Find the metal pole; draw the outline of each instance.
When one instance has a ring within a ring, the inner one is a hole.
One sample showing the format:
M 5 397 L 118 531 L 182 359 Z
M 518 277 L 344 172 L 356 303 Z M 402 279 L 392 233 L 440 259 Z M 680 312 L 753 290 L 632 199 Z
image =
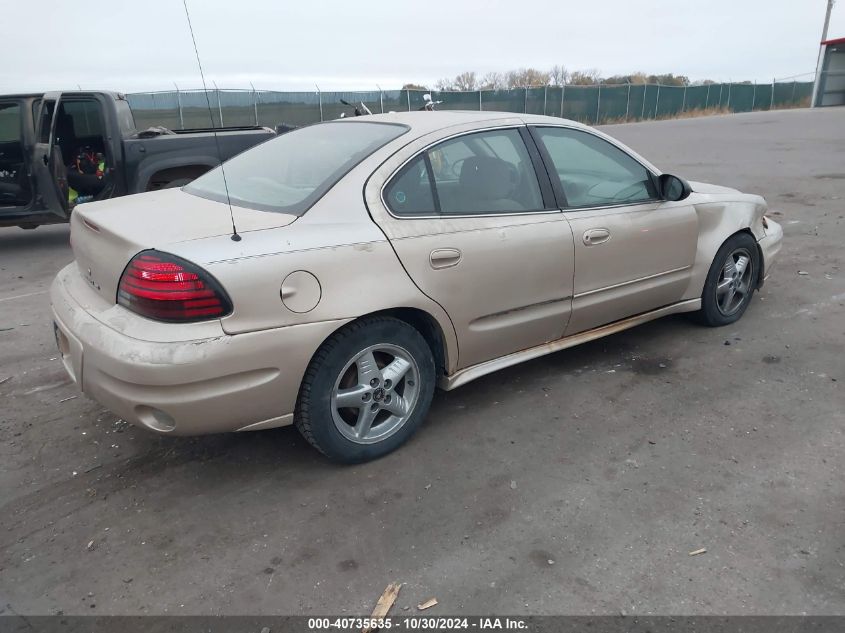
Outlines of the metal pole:
M 709 100 L 710 88 L 711 84 L 707 84 L 706 100 L 705 105 L 705 111 L 709 106 Z
M 722 105 L 722 99 L 723 85 L 724 84 L 720 83 L 719 98 L 719 109 L 721 109 Z
M 257 93 L 251 81 L 249 86 L 251 86 L 253 95 L 254 117 L 255 125 L 257 126 L 259 125 L 258 116 L 257 97 Z
M 324 117 L 322 99 L 321 91 L 318 85 L 316 84 L 315 84 L 318 94 L 318 99 L 320 115 L 320 121 L 322 122 L 324 119 Z
M 818 90 L 821 78 L 821 71 L 823 64 L 823 53 L 825 45 L 820 44 L 817 60 L 817 65 L 811 101 L 811 107 L 817 107 L 819 98 L 818 95 Z M 828 0 L 825 19 L 821 38 L 820 42 L 826 42 L 831 14 L 835 0 Z
M 796 80 L 793 80 L 793 86 L 791 100 L 791 104 L 794 105 L 795 101 L 796 84 Z
M 600 81 L 598 85 L 597 100 L 596 122 L 597 125 L 599 121 L 600 112 L 600 108 L 601 88 L 601 83 Z
M 752 109 L 753 112 L 755 103 L 756 95 L 756 80 L 755 80 L 753 85 L 752 102 L 751 111 Z
M 406 90 L 407 101 L 408 109 L 409 113 L 411 110 L 410 89 L 409 88 L 408 90 Z
M 774 106 L 774 92 L 775 88 L 776 78 L 773 77 L 773 79 L 771 87 L 771 91 L 770 108 L 768 109 L 772 110 Z
M 176 89 L 177 103 L 180 125 L 180 129 L 184 129 L 183 111 L 182 106 L 180 92 L 177 84 L 174 81 L 174 85 Z
M 729 111 L 730 109 L 730 103 L 731 95 L 732 81 L 729 81 L 728 88 L 727 103 L 727 107 Z
M 544 86 L 544 104 L 543 113 L 544 117 L 546 115 L 547 99 L 548 85 Z
M 523 89 L 525 90 L 524 107 L 524 113 L 527 114 L 527 110 L 528 90 L 528 86 L 527 86 Z
M 480 88 L 478 92 L 479 94 L 479 111 L 482 111 L 482 91 Z
M 683 95 L 682 106 L 681 113 L 685 112 L 686 100 L 687 90 L 687 86 L 685 83 L 684 88 Z
M 660 84 L 658 82 L 657 87 L 657 91 L 655 107 L 655 113 L 654 117 L 656 120 L 658 116 L 659 102 L 660 88 Z
M 643 98 L 641 115 L 641 119 L 644 119 L 646 100 L 646 96 L 647 88 L 648 84 L 647 83 L 642 85 L 644 86 L 643 93 Z
M 222 129 L 223 125 L 223 119 L 222 106 L 220 94 L 220 91 L 215 81 L 213 81 L 215 88 L 217 98 L 218 102 L 218 107 L 220 126 Z M 212 128 L 213 126 L 213 122 L 212 120 Z
M 628 82 L 627 89 L 626 110 L 625 116 L 625 120 L 627 121 L 629 116 L 630 98 L 631 86 L 630 82 Z
M 378 84 L 376 84 L 379 90 L 380 96 L 380 105 L 381 113 L 384 113 L 383 92 L 381 88 Z
M 821 41 L 826 41 L 827 39 L 828 31 L 832 10 L 836 0 L 828 0 L 827 5 L 826 14 L 822 34 Z
M 565 91 L 565 81 L 564 81 L 561 86 L 560 112 L 560 118 L 563 118 L 564 103 Z

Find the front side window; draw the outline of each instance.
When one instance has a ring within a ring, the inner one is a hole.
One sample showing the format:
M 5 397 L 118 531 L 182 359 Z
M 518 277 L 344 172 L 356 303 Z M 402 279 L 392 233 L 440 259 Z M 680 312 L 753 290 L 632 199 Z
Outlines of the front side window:
M 658 195 L 651 176 L 647 169 L 623 151 L 603 139 L 584 131 L 562 128 L 541 128 L 535 130 L 550 158 L 569 207 L 590 207 L 634 203 L 657 199 Z
M 0 102 L 0 206 L 24 204 L 30 199 L 29 179 L 25 165 L 25 155 L 22 139 L 21 106 L 15 102 Z
M 301 215 L 351 169 L 378 149 L 406 132 L 408 128 L 400 125 L 363 122 L 328 122 L 294 130 L 257 146 L 225 162 L 223 166 L 225 173 L 218 167 L 206 173 L 185 187 L 183 191 L 197 196 L 225 203 L 229 199 L 233 205 L 260 210 Z
M 0 143 L 5 144 L 12 143 L 18 145 L 21 143 L 21 117 L 20 106 L 16 103 L 0 103 Z M 0 159 L 5 155 L 0 153 Z
M 433 207 L 434 213 L 441 215 L 469 215 L 543 211 L 544 206 L 537 176 L 527 149 L 517 129 L 499 129 L 463 135 L 443 142 L 422 153 L 396 174 L 385 188 L 385 201 L 392 212 L 398 216 L 421 215 Z

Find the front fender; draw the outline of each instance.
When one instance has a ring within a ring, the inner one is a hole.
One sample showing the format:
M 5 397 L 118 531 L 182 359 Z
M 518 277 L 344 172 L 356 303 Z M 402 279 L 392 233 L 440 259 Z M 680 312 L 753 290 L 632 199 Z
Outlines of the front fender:
M 762 218 L 768 207 L 764 199 L 758 195 L 742 194 L 723 195 L 713 194 L 694 194 L 689 198 L 698 217 L 699 233 L 695 260 L 688 288 L 684 294 L 684 299 L 692 299 L 701 296 L 707 275 L 718 250 L 725 241 L 733 235 L 741 231 L 749 231 L 758 242 L 767 235 L 762 223 Z

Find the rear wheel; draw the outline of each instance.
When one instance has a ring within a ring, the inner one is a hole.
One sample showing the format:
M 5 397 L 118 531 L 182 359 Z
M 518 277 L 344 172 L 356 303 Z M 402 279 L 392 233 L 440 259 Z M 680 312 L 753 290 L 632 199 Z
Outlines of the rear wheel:
M 307 441 L 332 460 L 347 463 L 367 461 L 389 453 L 407 440 L 421 424 L 427 413 L 433 396 L 435 376 L 433 356 L 424 338 L 411 325 L 391 317 L 369 317 L 355 322 L 338 331 L 323 344 L 310 363 L 300 390 L 295 415 L 296 425 Z
M 702 309 L 693 316 L 700 322 L 709 326 L 721 326 L 735 322 L 743 315 L 751 300 L 754 290 L 757 286 L 760 269 L 759 255 L 754 238 L 747 233 L 739 233 L 727 240 L 719 250 L 709 270 L 702 295 Z

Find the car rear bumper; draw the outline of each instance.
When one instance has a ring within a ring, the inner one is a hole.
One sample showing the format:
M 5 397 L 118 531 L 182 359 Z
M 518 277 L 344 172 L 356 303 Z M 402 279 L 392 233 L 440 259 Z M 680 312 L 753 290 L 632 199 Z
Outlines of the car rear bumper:
M 220 327 L 218 335 L 183 341 L 140 340 L 107 325 L 76 298 L 85 293 L 85 283 L 73 263 L 58 274 L 50 290 L 57 341 L 66 370 L 82 391 L 127 421 L 162 434 L 189 435 L 276 427 L 292 423 L 297 393 L 308 362 L 323 340 L 346 321 L 332 321 L 227 336 Z M 118 306 L 125 321 L 146 320 Z

